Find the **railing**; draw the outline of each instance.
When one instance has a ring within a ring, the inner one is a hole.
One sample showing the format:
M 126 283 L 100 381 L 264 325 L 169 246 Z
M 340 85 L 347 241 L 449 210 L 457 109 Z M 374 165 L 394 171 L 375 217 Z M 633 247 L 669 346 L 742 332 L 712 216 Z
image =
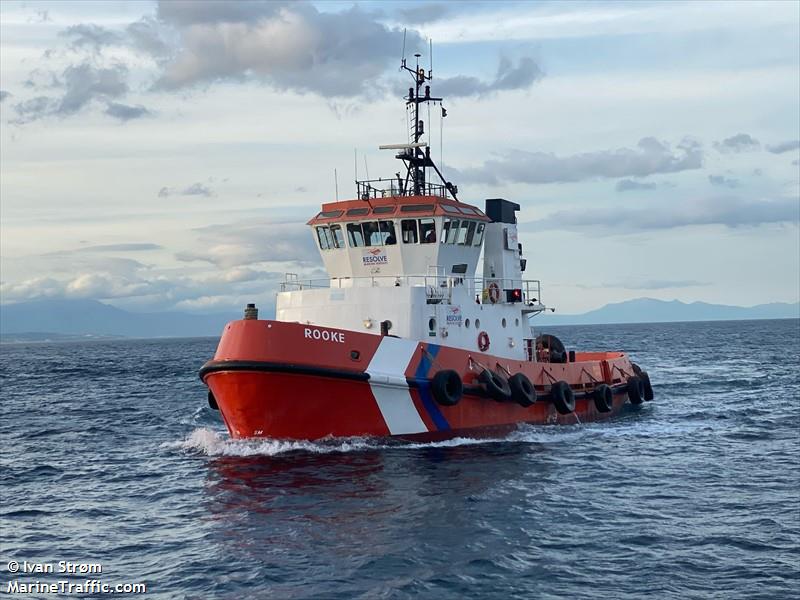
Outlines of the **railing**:
M 287 273 L 285 279 L 281 284 L 282 292 L 310 289 L 342 289 L 364 287 L 425 287 L 428 303 L 449 303 L 453 289 L 465 289 L 467 293 L 476 297 L 476 301 L 483 303 L 494 303 L 490 294 L 491 284 L 495 284 L 500 293 L 495 303 L 506 303 L 504 290 L 515 289 L 522 289 L 522 304 L 531 309 L 526 312 L 539 312 L 544 308 L 541 302 L 541 285 L 539 280 L 504 279 L 494 278 L 468 278 L 451 275 L 438 274 L 420 275 L 392 275 L 301 280 L 295 274 Z
M 361 180 L 356 182 L 357 186 L 358 198 L 364 200 L 402 196 L 411 196 L 415 194 L 413 183 L 402 181 L 395 178 L 389 179 L 384 179 L 380 178 L 375 180 Z M 446 186 L 439 184 L 425 183 L 419 191 L 419 195 L 434 196 L 445 198 L 449 196 Z

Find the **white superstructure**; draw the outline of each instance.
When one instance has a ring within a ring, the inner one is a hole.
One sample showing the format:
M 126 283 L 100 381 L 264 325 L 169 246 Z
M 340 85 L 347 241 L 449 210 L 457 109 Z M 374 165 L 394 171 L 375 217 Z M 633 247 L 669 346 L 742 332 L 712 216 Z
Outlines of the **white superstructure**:
M 277 298 L 277 320 L 304 323 L 381 335 L 381 322 L 390 321 L 390 335 L 523 360 L 531 358 L 533 336 L 526 316 L 544 309 L 540 301 L 538 281 L 523 280 L 521 248 L 518 243 L 515 213 L 519 206 L 501 199 L 487 200 L 487 216 L 476 207 L 434 196 L 343 202 L 324 205 L 322 211 L 309 222 L 330 278 L 317 281 L 301 281 L 288 275 Z M 484 252 L 484 277 L 475 278 L 481 248 Z
M 404 167 L 394 178 L 356 181 L 357 199 L 326 204 L 309 223 L 330 279 L 304 282 L 288 275 L 277 298 L 277 320 L 389 335 L 524 360 L 534 357 L 533 335 L 526 316 L 544 310 L 539 293 L 539 282 L 522 280 L 525 263 L 517 234 L 516 213 L 520 206 L 502 199 L 486 199 L 486 212 L 457 200 L 458 187 L 445 180 L 432 158 L 419 106 L 440 106 L 442 119 L 447 113 L 441 105 L 442 99 L 431 96 L 429 84 L 433 73 L 419 67 L 419 53 L 413 70 L 403 60 L 401 68 L 411 74 L 414 84 L 405 100 L 410 126 L 409 143 L 385 144 L 380 148 L 395 150 Z M 476 279 L 476 268 L 483 249 L 483 277 Z M 429 182 L 428 173 L 435 173 L 442 183 Z

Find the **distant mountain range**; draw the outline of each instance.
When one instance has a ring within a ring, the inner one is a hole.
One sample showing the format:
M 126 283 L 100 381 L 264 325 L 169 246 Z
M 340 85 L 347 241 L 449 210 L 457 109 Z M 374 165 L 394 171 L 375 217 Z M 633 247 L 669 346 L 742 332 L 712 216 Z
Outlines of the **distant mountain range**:
M 90 339 L 114 337 L 173 337 L 218 336 L 227 322 L 241 318 L 241 313 L 199 315 L 175 312 L 134 313 L 92 300 L 37 300 L 28 302 L 0 306 L 0 331 L 3 341 L 73 339 L 77 338 Z M 627 323 L 723 320 L 800 318 L 800 304 L 774 303 L 748 307 L 727 306 L 698 302 L 688 303 L 641 298 L 605 306 L 583 314 L 567 315 L 548 313 L 537 316 L 532 323 L 536 326 L 551 325 Z M 272 318 L 272 311 L 263 310 L 262 317 Z
M 685 303 L 677 300 L 667 301 L 648 298 L 640 298 L 618 303 L 607 304 L 601 308 L 581 314 L 568 315 L 549 312 L 538 316 L 532 321 L 534 325 L 559 325 L 665 322 L 696 321 L 770 319 L 800 318 L 800 303 L 772 303 L 747 307 L 713 304 L 701 302 Z
M 54 339 L 66 336 L 95 337 L 137 337 L 141 338 L 168 337 L 218 336 L 225 324 L 232 320 L 241 318 L 241 314 L 217 314 L 201 315 L 173 312 L 135 313 L 124 310 L 93 300 L 37 300 L 0 306 L 0 333 L 5 341 L 20 339 L 36 340 L 34 333 L 58 334 L 49 338 Z

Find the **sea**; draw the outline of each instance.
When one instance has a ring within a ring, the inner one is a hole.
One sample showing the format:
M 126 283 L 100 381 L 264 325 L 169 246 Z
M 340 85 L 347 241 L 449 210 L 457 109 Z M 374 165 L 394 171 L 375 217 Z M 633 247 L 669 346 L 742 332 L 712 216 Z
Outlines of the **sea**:
M 316 442 L 230 441 L 217 413 L 209 409 L 197 369 L 215 352 L 215 338 L 4 344 L 0 349 L 0 597 L 108 597 L 95 586 L 144 584 L 147 592 L 116 595 L 147 598 L 371 599 L 394 598 L 464 599 L 641 598 L 797 599 L 800 590 L 800 320 L 559 327 L 546 328 L 572 349 L 624 349 L 651 375 L 656 399 L 600 424 L 523 426 L 503 437 L 485 440 L 461 439 L 425 444 L 361 438 Z M 43 587 L 61 581 L 83 591 L 58 596 Z

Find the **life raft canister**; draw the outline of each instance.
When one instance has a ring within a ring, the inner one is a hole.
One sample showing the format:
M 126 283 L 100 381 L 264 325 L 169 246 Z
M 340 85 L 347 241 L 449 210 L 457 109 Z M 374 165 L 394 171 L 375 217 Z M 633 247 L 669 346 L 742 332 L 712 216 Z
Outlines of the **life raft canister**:
M 554 383 L 551 387 L 551 397 L 556 409 L 559 414 L 569 414 L 574 412 L 575 408 L 575 399 L 574 392 L 566 381 L 561 380 Z
M 453 370 L 440 370 L 434 376 L 431 382 L 431 391 L 434 398 L 438 403 L 444 406 L 455 406 L 460 400 L 463 394 L 463 383 L 457 372 Z
M 491 303 L 493 304 L 497 303 L 500 299 L 500 288 L 496 282 L 491 282 L 487 289 L 488 297 Z
M 477 341 L 478 347 L 480 351 L 484 352 L 489 349 L 490 343 L 490 339 L 488 333 L 484 331 L 481 331 L 478 336 Z

